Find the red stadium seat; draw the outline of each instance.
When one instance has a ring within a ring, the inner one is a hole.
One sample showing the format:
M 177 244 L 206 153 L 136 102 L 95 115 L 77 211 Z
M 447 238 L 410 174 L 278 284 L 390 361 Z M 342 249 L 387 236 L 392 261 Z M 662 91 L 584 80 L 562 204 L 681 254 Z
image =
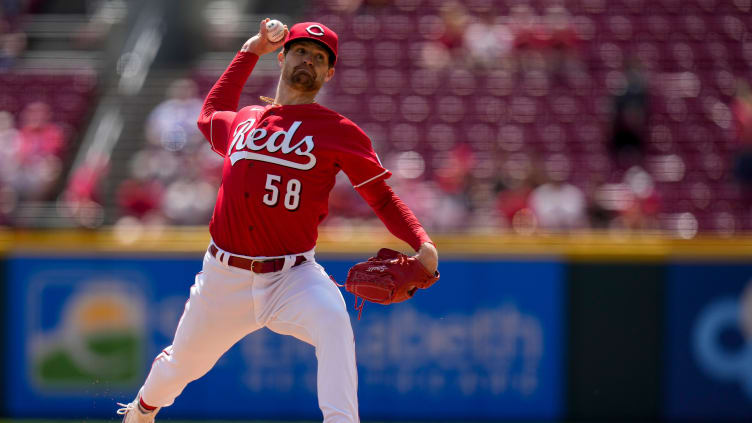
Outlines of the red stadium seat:
M 507 108 L 506 102 L 502 99 L 491 96 L 480 96 L 472 99 L 474 104 L 474 112 L 473 114 L 475 118 L 482 122 L 493 123 L 498 123 L 504 121 L 507 116 L 506 112 Z
M 565 150 L 567 146 L 567 135 L 563 126 L 559 124 L 554 123 L 547 125 L 538 127 L 538 132 L 544 148 L 546 151 L 553 152 L 560 152 Z
M 441 77 L 439 71 L 428 69 L 418 69 L 412 73 L 410 80 L 410 86 L 415 93 L 422 95 L 431 95 L 437 92 L 441 85 Z
M 403 73 L 395 69 L 378 69 L 373 73 L 374 79 L 374 86 L 378 92 L 391 95 L 397 94 L 403 91 L 405 84 Z
M 393 125 L 389 133 L 389 140 L 394 149 L 401 151 L 415 150 L 421 146 L 421 132 L 416 125 L 408 123 L 400 123 Z
M 476 85 L 475 76 L 469 71 L 465 69 L 453 69 L 448 76 L 448 87 L 451 93 L 460 96 L 464 96 L 474 94 L 476 89 Z
M 354 37 L 363 40 L 370 40 L 381 37 L 382 33 L 381 22 L 376 16 L 368 14 L 362 14 L 354 17 L 351 24 L 352 28 L 357 28 L 357 30 L 352 32 Z
M 394 40 L 404 40 L 412 36 L 413 34 L 415 24 L 408 15 L 402 14 L 395 14 L 393 15 L 385 15 L 380 18 L 381 26 L 381 33 L 379 34 L 379 38 L 384 38 Z
M 395 116 L 395 110 L 397 110 L 397 104 L 392 96 L 382 95 L 377 95 L 370 98 L 367 105 L 369 114 L 375 121 L 384 122 L 391 121 Z
M 431 113 L 432 109 L 431 104 L 428 99 L 431 97 L 417 96 L 408 96 L 401 99 L 400 109 L 402 118 L 409 122 L 421 122 L 426 120 Z M 449 118 L 454 113 L 458 115 L 462 113 L 462 110 L 457 110 L 463 107 L 461 104 L 454 109 L 442 110 L 440 106 L 437 112 L 440 118 Z M 459 121 L 460 118 L 453 121 L 454 122 Z
M 607 23 L 613 38 L 620 41 L 627 41 L 632 39 L 634 32 L 634 26 L 631 17 L 623 15 L 615 15 L 608 18 Z
M 357 41 L 343 41 L 339 47 L 338 62 L 338 66 L 351 67 L 361 67 L 365 62 L 368 50 L 367 46 L 363 42 Z
M 369 86 L 369 73 L 363 69 L 357 68 L 346 68 L 336 74 L 340 90 L 344 93 L 354 95 L 362 94 L 368 90 Z
M 466 103 L 461 97 L 455 96 L 441 96 L 436 103 L 436 112 L 440 120 L 447 123 L 458 123 L 465 117 Z M 426 110 L 428 107 L 426 104 Z
M 404 56 L 405 50 L 404 46 L 395 41 L 381 41 L 374 45 L 372 50 L 373 62 L 378 64 L 379 66 L 388 67 L 400 66 L 403 65 L 405 60 Z

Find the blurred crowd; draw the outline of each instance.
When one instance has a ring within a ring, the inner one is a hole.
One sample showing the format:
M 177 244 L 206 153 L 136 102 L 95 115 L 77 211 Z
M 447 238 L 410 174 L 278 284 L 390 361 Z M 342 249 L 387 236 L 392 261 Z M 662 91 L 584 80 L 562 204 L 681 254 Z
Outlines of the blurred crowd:
M 121 217 L 116 224 L 125 225 L 140 223 L 153 226 L 168 224 L 189 225 L 202 225 L 208 222 L 212 212 L 221 175 L 222 158 L 212 151 L 198 130 L 196 122 L 203 102 L 199 99 L 195 82 L 190 79 L 180 79 L 173 82 L 168 89 L 167 98 L 149 113 L 145 128 L 146 145 L 132 157 L 130 165 L 130 177 L 120 184 L 117 193 L 117 201 Z
M 703 159 L 702 179 L 693 159 L 676 148 L 676 127 L 688 122 L 688 106 L 701 101 L 698 93 L 684 94 L 693 89 L 691 74 L 685 71 L 670 88 L 663 87 L 650 45 L 632 56 L 615 44 L 594 39 L 593 21 L 583 14 L 572 15 L 560 0 L 536 9 L 521 1 L 500 9 L 494 1 L 370 0 L 329 0 L 318 2 L 313 12 L 331 20 L 333 27 L 348 25 L 370 34 L 344 34 L 377 43 L 379 31 L 406 31 L 394 11 L 418 15 L 421 42 L 408 44 L 410 68 L 403 76 L 423 98 L 435 99 L 438 118 L 407 119 L 402 123 L 380 118 L 373 107 L 353 119 L 368 132 L 386 167 L 394 173 L 390 183 L 430 230 L 446 232 L 500 230 L 524 234 L 609 229 L 619 230 L 690 229 L 681 235 L 695 235 L 699 221 L 689 212 L 667 224 L 665 217 L 681 208 L 711 210 L 715 179 L 742 192 L 740 197 L 727 196 L 720 217 L 735 214 L 737 197 L 749 211 L 752 204 L 752 94 L 746 79 L 729 71 L 731 88 L 721 92 L 703 91 L 707 120 L 692 126 Z M 127 179 L 115 184 L 116 225 L 202 225 L 209 221 L 221 175 L 222 159 L 212 152 L 195 126 L 207 85 L 197 79 L 185 78 L 171 83 L 162 102 L 150 112 L 145 124 L 143 145 L 131 158 Z M 102 203 L 100 182 L 108 164 L 73 169 L 66 185 L 58 182 L 69 156 L 68 140 L 53 107 L 36 101 L 17 113 L 0 112 L 0 153 L 8 164 L 0 169 L 0 217 L 13 202 L 64 198 Z M 323 224 L 340 229 L 381 224 L 341 174 L 330 196 L 330 217 Z M 371 92 L 351 86 L 368 61 L 352 61 L 343 50 L 342 71 L 333 91 L 323 92 L 321 102 L 348 116 L 348 109 L 337 101 Z M 4 23 L 0 70 L 12 64 L 25 43 L 12 24 Z M 733 131 L 734 143 L 730 153 L 712 144 L 715 138 L 699 139 L 710 126 Z M 473 112 L 460 109 L 455 120 L 449 119 L 464 98 L 473 99 L 466 104 L 480 104 L 480 92 L 486 108 L 474 110 L 481 124 L 464 124 L 461 118 Z M 611 21 L 615 38 L 631 36 L 634 31 L 617 16 Z M 430 87 L 433 80 L 414 76 L 451 75 L 449 87 Z M 463 87 L 463 75 L 479 76 L 488 86 Z M 688 194 L 665 187 L 680 180 L 687 180 Z M 573 138 L 588 154 L 579 156 L 568 153 Z M 392 57 L 385 56 L 379 75 L 389 75 Z M 246 89 L 244 100 L 256 101 L 255 87 Z M 595 110 L 584 111 L 575 101 L 593 102 Z M 430 3 L 433 12 L 420 15 L 421 3 Z M 601 62 L 596 70 L 591 62 L 594 53 Z M 544 152 L 529 146 L 542 140 Z M 400 82 L 395 92 L 377 91 L 398 98 Z M 675 85 L 681 93 L 665 95 Z M 455 96 L 439 97 L 443 89 Z M 743 224 L 727 223 L 731 231 Z M 675 52 L 675 61 L 688 60 Z M 537 120 L 547 113 L 557 117 Z M 389 41 L 401 38 L 387 34 Z
M 738 90 L 731 107 L 735 124 L 735 136 L 739 142 L 739 150 L 736 155 L 734 166 L 734 173 L 737 179 L 742 185 L 745 191 L 743 198 L 747 201 L 752 201 L 752 90 L 746 81 L 742 81 L 738 86 Z
M 2 223 L 19 202 L 46 200 L 50 198 L 61 177 L 62 164 L 68 152 L 65 134 L 61 126 L 51 121 L 51 110 L 49 105 L 43 102 L 33 102 L 26 106 L 21 113 L 18 125 L 14 116 L 6 111 L 0 111 L 0 182 L 0 194 L 2 209 L 0 213 L 0 223 Z
M 19 0 L 4 0 L 0 5 L 0 71 L 6 70 L 12 67 L 16 60 L 25 51 L 27 44 L 27 35 L 20 29 L 19 19 L 28 9 L 29 5 Z
M 739 207 L 739 199 L 749 204 L 749 191 L 736 195 L 750 179 L 752 156 L 743 134 L 746 84 L 742 73 L 734 89 L 734 69 L 740 67 L 723 53 L 748 34 L 743 22 L 728 14 L 717 26 L 729 42 L 707 43 L 712 63 L 685 43 L 670 41 L 671 23 L 660 15 L 670 12 L 682 36 L 704 42 L 707 21 L 696 16 L 694 9 L 659 11 L 647 20 L 648 26 L 637 30 L 639 19 L 626 18 L 623 4 L 611 14 L 604 3 L 578 5 L 580 14 L 574 17 L 559 0 L 534 8 L 524 2 L 465 2 L 328 0 L 317 12 L 352 32 L 351 36 L 381 46 L 380 38 L 404 40 L 412 58 L 414 52 L 420 67 L 449 73 L 448 84 L 435 91 L 421 89 L 431 84 L 431 78 L 412 78 L 413 89 L 435 103 L 440 122 L 451 122 L 450 113 L 458 115 L 446 150 L 434 146 L 444 142 L 431 127 L 425 142 L 434 144 L 425 149 L 379 124 L 369 126 L 389 133 L 380 153 L 409 204 L 418 211 L 430 227 L 449 231 L 484 230 L 490 227 L 507 228 L 522 233 L 592 229 L 643 230 L 668 229 L 684 237 L 694 237 L 699 226 L 728 233 L 751 226 L 750 207 Z M 327 224 L 356 226 L 372 221 L 366 208 L 349 206 L 359 201 L 342 180 L 333 193 L 334 217 Z M 442 106 L 472 92 L 468 107 L 482 94 L 487 106 L 476 111 L 497 115 L 500 131 L 495 133 L 494 126 L 470 124 L 460 118 L 473 112 Z M 406 22 L 394 13 L 405 13 L 418 23 L 419 43 L 413 30 L 395 35 Z M 692 125 L 687 140 L 698 140 L 690 149 L 700 151 L 699 157 L 675 143 L 684 141 L 686 125 Z M 572 135 L 591 152 L 570 154 Z M 543 152 L 529 146 L 538 131 L 546 146 Z M 552 119 L 542 108 L 569 115 Z M 487 137 L 489 147 L 473 140 L 479 133 Z M 675 79 L 679 82 L 669 88 L 661 85 L 664 79 Z M 489 95 L 506 97 L 510 102 L 489 100 Z M 599 24 L 608 24 L 600 36 L 594 37 Z M 485 80 L 488 91 L 471 86 Z M 583 110 L 579 102 L 594 104 L 593 110 Z M 661 57 L 661 47 L 667 47 L 670 57 Z M 479 78 L 464 78 L 463 68 Z M 469 80 L 466 93 L 456 87 Z M 400 127 L 413 132 L 417 126 L 408 124 Z M 724 118 L 730 106 L 734 120 Z M 392 94 L 377 86 L 373 91 Z M 346 84 L 345 92 L 358 93 Z M 419 71 L 413 75 L 436 75 Z M 643 10 L 630 11 L 642 17 Z
M 434 230 L 445 232 L 482 232 L 494 229 L 528 235 L 538 232 L 566 232 L 593 229 L 628 230 L 659 230 L 659 214 L 662 200 L 649 173 L 637 164 L 626 170 L 621 181 L 611 182 L 591 180 L 583 190 L 569 181 L 572 164 L 567 155 L 559 155 L 544 161 L 533 161 L 530 156 L 500 157 L 498 162 L 489 164 L 462 144 L 451 150 L 447 159 L 452 163 L 432 178 L 421 177 L 426 164 L 417 153 L 412 152 L 391 154 L 383 162 L 393 173 L 390 183 L 426 226 Z M 339 178 L 330 198 L 330 210 L 332 217 L 324 223 L 330 226 L 356 228 L 365 225 L 379 226 L 368 207 L 350 187 L 346 178 Z M 491 179 L 480 175 L 492 173 Z

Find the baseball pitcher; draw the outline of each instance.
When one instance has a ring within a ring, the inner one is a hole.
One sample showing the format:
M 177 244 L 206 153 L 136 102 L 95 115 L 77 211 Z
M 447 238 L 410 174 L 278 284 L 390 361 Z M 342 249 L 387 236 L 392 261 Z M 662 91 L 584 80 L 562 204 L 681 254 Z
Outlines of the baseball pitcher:
M 386 304 L 408 299 L 420 288 L 426 288 L 438 279 L 438 258 L 436 248 L 412 212 L 385 183 L 391 172 L 383 168 L 366 134 L 352 121 L 314 101 L 319 89 L 334 76 L 339 36 L 321 23 L 310 22 L 295 24 L 274 42 L 269 19 L 262 20 L 258 34 L 248 40 L 210 91 L 198 119 L 198 126 L 214 151 L 224 158 L 222 181 L 210 225 L 211 242 L 203 258 L 203 266 L 192 287 L 172 344 L 157 355 L 147 379 L 134 400 L 118 410 L 126 422 L 152 422 L 159 409 L 171 405 L 188 383 L 203 376 L 232 345 L 263 326 L 277 333 L 293 336 L 314 346 L 318 362 L 317 377 L 318 401 L 325 423 L 359 422 L 354 337 L 343 295 L 314 257 L 318 225 L 328 214 L 327 200 L 338 173 L 342 170 L 390 231 L 418 252 L 414 257 L 383 248 L 376 256 L 351 268 L 345 287 L 359 297 Z M 275 97 L 266 104 L 237 108 L 242 88 L 261 56 L 281 49 L 276 58 L 281 70 Z

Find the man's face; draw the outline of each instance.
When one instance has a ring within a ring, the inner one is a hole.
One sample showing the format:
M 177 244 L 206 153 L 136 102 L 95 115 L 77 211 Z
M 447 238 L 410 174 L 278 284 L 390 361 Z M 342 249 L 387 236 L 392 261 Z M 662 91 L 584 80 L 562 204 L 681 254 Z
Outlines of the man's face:
M 282 68 L 282 77 L 286 84 L 290 86 L 294 90 L 306 92 L 316 92 L 322 87 L 324 83 L 330 80 L 334 73 L 334 68 L 329 68 L 329 56 L 327 50 L 316 42 L 306 41 L 300 41 L 292 44 L 286 55 L 281 51 L 279 57 Z

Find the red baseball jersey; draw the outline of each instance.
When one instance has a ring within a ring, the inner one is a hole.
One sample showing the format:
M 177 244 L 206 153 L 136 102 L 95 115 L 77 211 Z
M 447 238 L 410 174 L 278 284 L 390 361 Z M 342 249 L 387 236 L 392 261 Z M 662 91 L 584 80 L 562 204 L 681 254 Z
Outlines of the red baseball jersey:
M 266 106 L 251 106 L 243 108 L 238 112 L 218 111 L 212 115 L 207 136 L 213 150 L 224 157 L 222 180 L 209 230 L 214 241 L 220 248 L 233 253 L 250 256 L 276 256 L 303 252 L 312 249 L 316 244 L 318 224 L 327 216 L 329 193 L 334 185 L 336 174 L 342 169 L 355 187 L 392 175 L 381 164 L 369 138 L 356 124 L 339 114 L 317 103 L 300 105 Z

